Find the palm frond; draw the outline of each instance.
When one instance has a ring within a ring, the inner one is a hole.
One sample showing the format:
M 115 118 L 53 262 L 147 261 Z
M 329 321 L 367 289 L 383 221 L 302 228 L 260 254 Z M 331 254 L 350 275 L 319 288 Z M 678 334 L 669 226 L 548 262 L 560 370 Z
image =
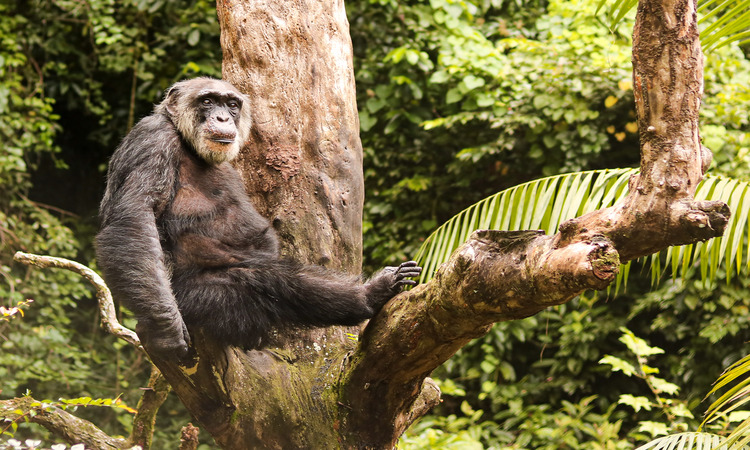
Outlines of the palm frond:
M 422 282 L 429 280 L 440 265 L 476 230 L 486 228 L 510 231 L 521 229 L 541 229 L 549 234 L 555 232 L 562 221 L 613 204 L 627 192 L 627 183 L 630 176 L 636 173 L 635 169 L 606 170 L 582 172 L 558 175 L 528 182 L 500 192 L 476 203 L 458 214 L 445 223 L 429 236 L 420 249 L 416 258 L 423 265 Z
M 611 29 L 613 29 L 620 23 L 627 13 L 637 6 L 639 0 L 613 0 L 610 8 L 606 12 L 607 20 Z M 597 5 L 596 13 L 598 14 L 601 9 L 607 4 L 607 0 L 601 0 Z
M 706 396 L 707 397 L 729 387 L 722 395 L 709 406 L 700 428 L 721 418 L 728 418 L 731 413 L 746 405 L 750 399 L 750 355 L 747 355 L 727 368 L 717 380 L 711 390 Z M 734 448 L 740 448 L 750 442 L 750 419 L 746 419 L 736 427 L 724 442 Z
M 726 443 L 722 442 L 722 437 L 717 435 L 700 432 L 685 432 L 657 438 L 644 445 L 637 448 L 636 450 L 662 450 L 671 449 L 690 450 L 694 449 L 699 450 L 740 450 L 746 448 L 741 446 L 731 446 Z
M 701 44 L 704 52 L 714 50 L 739 40 L 740 44 L 750 42 L 750 0 L 698 0 L 699 27 L 704 28 L 700 34 Z M 622 20 L 637 4 L 637 0 L 612 0 L 609 7 L 606 11 L 606 19 L 609 25 L 613 30 Z M 605 0 L 600 0 L 597 6 L 597 14 L 609 2 Z
M 706 0 L 699 2 L 698 13 L 705 13 L 699 20 L 699 27 L 709 25 L 700 33 L 701 43 L 704 51 L 716 49 L 736 41 L 743 43 L 750 39 L 750 0 L 726 0 L 717 5 L 715 0 Z
M 541 229 L 550 234 L 555 233 L 562 222 L 598 209 L 610 206 L 626 196 L 629 177 L 636 173 L 637 169 L 607 169 L 558 175 L 525 183 L 495 194 L 471 206 L 449 220 L 429 236 L 415 257 L 423 265 L 422 283 L 431 279 L 438 267 L 477 229 L 489 228 L 509 231 L 528 229 Z M 749 270 L 750 257 L 745 241 L 749 237 L 748 220 L 750 213 L 750 197 L 748 182 L 717 176 L 707 176 L 697 188 L 696 200 L 722 200 L 728 204 L 733 213 L 724 236 L 707 242 L 672 248 L 650 258 L 653 280 L 663 277 L 663 270 L 670 269 L 673 277 L 685 277 L 698 260 L 703 280 L 713 280 L 722 266 L 730 277 L 733 270 L 738 274 Z M 626 279 L 629 267 L 622 267 L 614 288 L 619 288 Z
M 747 374 L 748 368 L 746 367 L 736 369 L 737 371 L 732 378 L 735 380 L 739 378 L 743 377 L 744 379 L 731 388 L 712 404 L 708 409 L 704 424 L 713 422 L 719 418 L 727 415 L 744 405 L 750 400 L 750 388 L 748 384 Z

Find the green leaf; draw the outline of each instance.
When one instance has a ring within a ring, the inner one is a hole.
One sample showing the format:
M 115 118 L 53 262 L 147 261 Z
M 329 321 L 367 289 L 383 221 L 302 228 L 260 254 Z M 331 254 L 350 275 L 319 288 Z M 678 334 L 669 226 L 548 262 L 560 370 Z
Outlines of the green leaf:
M 374 114 L 380 110 L 387 105 L 387 101 L 385 99 L 378 97 L 372 97 L 367 100 L 366 105 L 367 111 Z
M 630 376 L 635 375 L 637 372 L 636 368 L 630 363 L 626 361 L 611 355 L 606 355 L 599 360 L 599 364 L 607 364 L 612 366 L 612 371 L 622 371 L 625 375 Z
M 641 421 L 638 430 L 643 432 L 647 432 L 653 436 L 667 435 L 669 431 L 667 425 L 659 422 L 645 421 Z
M 416 65 L 419 61 L 419 54 L 417 51 L 409 49 L 406 53 L 406 59 L 408 63 L 412 65 Z
M 460 89 L 458 88 L 451 88 L 446 94 L 446 103 L 448 104 L 452 104 L 458 102 L 463 99 L 463 95 Z
M 434 84 L 440 84 L 444 83 L 450 79 L 450 75 L 445 71 L 443 70 L 438 70 L 431 75 L 429 79 L 429 83 Z
M 679 392 L 680 388 L 676 385 L 665 380 L 661 378 L 655 377 L 651 377 L 650 380 L 653 386 L 657 391 L 666 393 L 670 395 L 675 395 Z
M 371 115 L 366 111 L 362 111 L 359 114 L 360 126 L 361 132 L 366 132 L 370 130 L 377 122 L 377 117 Z
M 658 347 L 652 347 L 647 344 L 646 341 L 636 336 L 629 330 L 621 326 L 620 331 L 624 334 L 618 339 L 626 345 L 631 352 L 638 356 L 643 357 L 664 353 L 664 350 Z
M 742 411 L 734 411 L 729 414 L 727 420 L 730 422 L 742 422 L 746 420 L 750 419 L 750 411 L 744 410 Z
M 551 99 L 552 98 L 547 95 L 536 95 L 533 100 L 533 104 L 534 108 L 539 109 L 543 109 L 548 105 L 550 104 Z
M 618 404 L 623 404 L 632 407 L 636 413 L 642 409 L 649 411 L 651 410 L 653 406 L 651 402 L 647 397 L 639 396 L 635 396 L 628 394 L 624 394 L 619 397 Z
M 485 81 L 483 78 L 477 77 L 473 75 L 468 75 L 463 79 L 463 83 L 467 90 L 467 92 L 475 89 L 485 85 Z

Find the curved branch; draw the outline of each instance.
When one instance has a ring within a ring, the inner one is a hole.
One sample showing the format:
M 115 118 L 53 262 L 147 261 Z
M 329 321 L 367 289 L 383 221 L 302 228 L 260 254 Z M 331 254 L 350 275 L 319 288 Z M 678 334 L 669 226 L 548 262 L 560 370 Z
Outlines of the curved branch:
M 156 414 L 170 391 L 170 386 L 156 367 L 152 365 L 152 371 L 149 383 L 138 405 L 138 409 L 133 421 L 133 430 L 128 441 L 114 439 L 99 430 L 95 425 L 59 409 L 33 409 L 38 412 L 31 418 L 32 422 L 38 423 L 61 436 L 71 443 L 82 442 L 92 448 L 108 448 L 98 444 L 88 444 L 85 439 L 95 442 L 116 442 L 123 445 L 140 445 L 145 448 L 149 448 L 153 434 Z M 117 319 L 113 300 L 110 292 L 103 279 L 94 271 L 88 267 L 76 262 L 62 258 L 18 252 L 13 256 L 15 261 L 42 268 L 62 268 L 76 272 L 95 286 L 102 326 L 109 333 L 131 344 L 146 354 L 136 333 L 122 326 Z M 24 403 L 27 399 L 15 399 L 8 402 Z M 82 430 L 74 432 L 70 430 Z
M 103 279 L 93 270 L 79 263 L 63 258 L 44 256 L 26 253 L 18 251 L 14 256 L 14 260 L 27 265 L 32 265 L 41 268 L 62 268 L 75 272 L 82 276 L 92 284 L 96 290 L 96 296 L 98 303 L 102 327 L 111 334 L 127 342 L 136 347 L 140 351 L 145 352 L 136 333 L 129 329 L 121 325 L 117 319 L 113 300 L 110 292 Z

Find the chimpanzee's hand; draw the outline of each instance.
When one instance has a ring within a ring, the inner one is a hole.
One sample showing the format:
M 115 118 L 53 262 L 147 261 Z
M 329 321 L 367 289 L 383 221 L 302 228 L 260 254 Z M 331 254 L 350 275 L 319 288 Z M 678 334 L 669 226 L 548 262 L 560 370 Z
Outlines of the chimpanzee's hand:
M 167 323 L 147 319 L 139 320 L 136 326 L 136 332 L 141 340 L 143 346 L 149 353 L 164 359 L 169 359 L 182 358 L 187 355 L 190 342 L 190 337 L 187 329 L 181 317 L 177 317 Z
M 401 291 L 404 286 L 413 286 L 417 284 L 417 281 L 409 279 L 410 278 L 418 277 L 421 273 L 422 269 L 415 261 L 409 261 L 401 264 L 397 267 L 386 267 L 383 271 L 391 269 L 394 279 L 394 280 L 390 287 L 390 288 L 394 293 L 394 295 Z
M 419 276 L 422 270 L 415 261 L 409 261 L 403 263 L 397 267 L 388 266 L 383 269 L 372 277 L 365 285 L 368 304 L 377 311 L 389 300 L 401 291 L 404 286 L 411 285 L 416 285 L 417 281 L 409 279 L 410 278 Z

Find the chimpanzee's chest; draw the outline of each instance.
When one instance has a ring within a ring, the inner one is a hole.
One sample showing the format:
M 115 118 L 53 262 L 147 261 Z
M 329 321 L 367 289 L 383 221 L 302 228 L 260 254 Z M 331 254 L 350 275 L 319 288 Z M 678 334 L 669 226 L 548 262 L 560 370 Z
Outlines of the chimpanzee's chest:
M 174 192 L 174 196 L 169 208 L 170 215 L 180 218 L 189 218 L 198 219 L 203 217 L 212 216 L 218 213 L 225 213 L 226 209 L 236 202 L 235 197 L 242 188 L 238 181 L 232 179 L 236 176 L 233 169 L 227 165 L 214 166 L 205 163 L 189 155 L 185 155 L 180 162 Z
M 228 163 L 216 165 L 208 164 L 191 154 L 186 152 L 181 158 L 175 183 L 172 200 L 167 206 L 164 216 L 164 223 L 168 235 L 176 238 L 185 233 L 195 233 L 220 239 L 228 244 L 244 245 L 249 236 L 263 234 L 268 227 L 268 221 L 259 215 L 250 202 L 238 172 Z

